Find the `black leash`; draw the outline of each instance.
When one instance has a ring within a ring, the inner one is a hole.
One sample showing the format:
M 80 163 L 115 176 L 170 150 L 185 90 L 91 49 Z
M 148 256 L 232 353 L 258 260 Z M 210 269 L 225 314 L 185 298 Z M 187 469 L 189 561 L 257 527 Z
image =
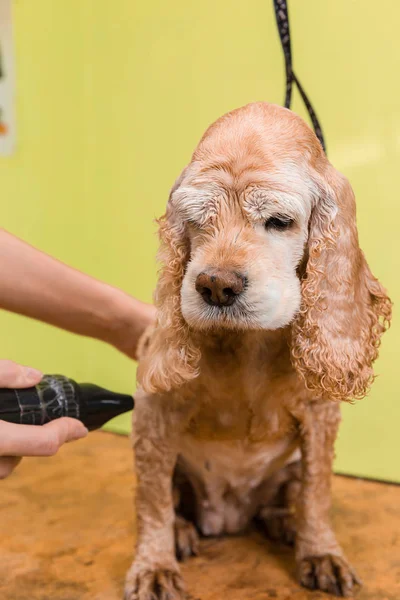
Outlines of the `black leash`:
M 315 133 L 326 153 L 326 147 L 323 132 L 315 111 L 310 101 L 293 70 L 292 59 L 289 21 L 288 12 L 287 0 L 273 0 L 278 30 L 284 55 L 286 72 L 286 86 L 285 107 L 289 109 L 291 105 L 293 82 L 297 87 L 311 119 Z

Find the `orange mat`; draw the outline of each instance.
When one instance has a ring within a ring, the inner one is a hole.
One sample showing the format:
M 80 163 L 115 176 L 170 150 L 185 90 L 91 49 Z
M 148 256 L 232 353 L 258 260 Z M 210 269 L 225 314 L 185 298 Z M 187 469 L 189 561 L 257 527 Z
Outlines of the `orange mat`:
M 118 600 L 122 598 L 123 580 L 131 560 L 134 539 L 132 459 L 129 440 L 124 437 L 102 432 L 90 434 L 84 441 L 68 445 L 53 459 L 26 459 L 12 477 L 1 483 L 0 505 L 1 533 L 0 600 Z M 335 476 L 333 520 L 338 537 L 365 584 L 357 599 L 362 600 L 400 600 L 400 487 Z M 248 536 L 202 541 L 201 555 L 185 564 L 183 570 L 191 600 L 324 600 L 331 596 L 301 589 L 293 578 L 294 564 L 292 550 L 274 545 L 256 533 Z

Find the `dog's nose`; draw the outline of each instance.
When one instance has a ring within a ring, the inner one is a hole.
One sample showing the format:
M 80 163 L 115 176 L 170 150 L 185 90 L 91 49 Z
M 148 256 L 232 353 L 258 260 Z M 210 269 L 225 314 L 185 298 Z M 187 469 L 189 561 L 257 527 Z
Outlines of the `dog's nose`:
M 201 273 L 197 276 L 195 286 L 197 291 L 203 298 L 207 304 L 214 306 L 229 306 L 233 304 L 239 294 L 241 294 L 244 288 L 245 278 L 237 273 L 225 270 L 219 270 L 213 272 L 205 273 Z

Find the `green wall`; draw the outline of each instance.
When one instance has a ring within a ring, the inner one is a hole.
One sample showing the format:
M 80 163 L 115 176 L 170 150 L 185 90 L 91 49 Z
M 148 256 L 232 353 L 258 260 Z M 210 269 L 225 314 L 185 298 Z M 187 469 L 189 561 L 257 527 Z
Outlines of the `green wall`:
M 17 150 L 14 156 L 0 159 L 2 226 L 69 264 L 150 301 L 156 273 L 154 258 L 157 244 L 153 219 L 163 212 L 169 189 L 207 125 L 228 110 L 253 100 L 283 101 L 283 63 L 270 0 L 185 2 L 181 0 L 144 2 L 93 0 L 21 0 L 14 2 L 17 90 Z M 389 1 L 389 19 L 373 0 L 290 1 L 295 68 L 318 111 L 326 136 L 330 160 L 351 179 L 357 197 L 361 241 L 375 274 L 387 285 L 395 301 L 399 296 L 399 253 L 397 179 L 400 144 L 399 66 L 400 46 L 396 41 L 400 4 L 394 0 Z M 395 313 L 394 326 L 384 341 L 377 371 L 380 375 L 369 398 L 343 409 L 344 420 L 337 449 L 337 471 L 400 481 L 398 422 L 400 418 L 396 374 L 396 353 L 400 335 Z M 0 314 L 3 356 L 52 372 L 62 372 L 82 380 L 91 380 L 121 391 L 134 389 L 134 365 L 110 348 L 10 314 Z M 297 97 L 293 109 L 304 115 Z

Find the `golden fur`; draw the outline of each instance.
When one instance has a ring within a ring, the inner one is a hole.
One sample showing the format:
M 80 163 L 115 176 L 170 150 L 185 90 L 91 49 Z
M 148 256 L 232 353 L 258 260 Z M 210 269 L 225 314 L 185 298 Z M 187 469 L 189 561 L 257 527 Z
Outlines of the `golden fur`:
M 299 580 L 303 585 L 346 596 L 351 594 L 358 580 L 342 551 L 329 524 L 330 480 L 334 443 L 340 418 L 338 401 L 364 397 L 368 390 L 381 336 L 391 319 L 391 303 L 381 285 L 372 275 L 358 244 L 354 197 L 348 181 L 331 166 L 313 132 L 294 113 L 273 105 L 257 102 L 223 116 L 207 130 L 186 169 L 172 189 L 165 216 L 160 220 L 160 260 L 162 265 L 155 297 L 158 313 L 157 325 L 142 340 L 134 426 L 135 454 L 139 485 L 137 494 L 138 542 L 135 559 L 127 578 L 126 600 L 183 599 L 184 593 L 175 554 L 181 559 L 197 552 L 197 530 L 206 535 L 239 532 L 255 519 L 268 534 L 295 543 Z M 212 270 L 240 273 L 246 281 L 245 289 L 230 307 L 209 306 L 194 287 L 197 275 Z M 284 229 L 274 228 L 268 224 L 279 216 L 291 223 Z

